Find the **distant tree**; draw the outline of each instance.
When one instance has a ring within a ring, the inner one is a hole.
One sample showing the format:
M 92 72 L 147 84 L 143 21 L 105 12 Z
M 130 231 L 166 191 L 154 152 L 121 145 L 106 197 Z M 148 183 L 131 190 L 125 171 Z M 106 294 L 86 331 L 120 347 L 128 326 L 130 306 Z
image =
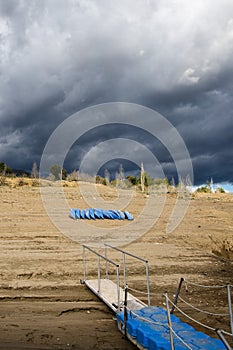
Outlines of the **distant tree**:
M 119 169 L 119 179 L 120 181 L 124 181 L 125 180 L 124 169 L 122 164 L 120 164 Z
M 66 180 L 67 177 L 67 173 L 66 169 L 60 167 L 59 165 L 55 164 L 56 165 L 52 165 L 50 169 L 50 172 L 53 176 L 55 181 L 56 180 L 60 180 L 58 179 Z
M 78 181 L 78 173 L 75 169 L 73 172 L 68 175 L 67 176 L 67 180 L 70 181 Z
M 39 176 L 38 171 L 37 164 L 38 163 L 34 162 L 32 167 L 32 171 L 31 174 L 32 178 L 37 179 Z
M 4 162 L 0 162 L 0 172 L 2 173 L 3 172 L 5 167 L 5 163 Z
M 116 171 L 115 176 L 115 182 L 117 188 L 119 186 L 120 178 L 118 171 Z
M 12 172 L 12 170 L 9 166 L 8 167 L 6 163 L 2 162 L 0 162 L 0 174 L 1 174 L 5 176 L 7 174 L 11 174 Z
M 62 180 L 66 180 L 67 178 L 67 170 L 63 168 L 62 169 Z
M 129 175 L 125 178 L 133 185 L 136 185 L 137 183 L 137 177 L 135 176 Z
M 164 185 L 167 187 L 170 185 L 169 182 L 170 181 L 166 178 L 156 178 L 154 181 L 154 182 L 157 186 Z
M 149 184 L 148 177 L 148 176 L 145 172 L 145 176 L 144 185 L 147 190 L 148 188 Z
M 97 175 L 96 178 L 96 183 L 99 184 L 107 185 L 106 180 L 107 179 L 103 178 L 99 175 Z
M 4 162 L 0 162 L 0 172 L 4 177 L 6 173 L 6 164 Z
M 143 193 L 145 190 L 145 173 L 143 163 L 141 163 L 141 171 L 140 175 L 141 189 Z
M 175 182 L 175 181 L 174 177 L 172 177 L 171 181 L 171 185 L 174 189 L 176 187 Z
M 217 187 L 216 192 L 217 193 L 225 193 L 225 190 L 221 187 Z
M 51 166 L 50 169 L 50 173 L 53 175 L 55 180 L 57 180 L 61 179 L 62 172 L 62 168 L 59 165 L 55 164 Z
M 109 185 L 110 181 L 110 174 L 108 170 L 109 169 L 105 169 L 105 173 L 104 171 L 106 185 Z
M 201 193 L 211 193 L 211 190 L 209 186 L 207 185 L 197 188 L 198 189 L 194 192 Z

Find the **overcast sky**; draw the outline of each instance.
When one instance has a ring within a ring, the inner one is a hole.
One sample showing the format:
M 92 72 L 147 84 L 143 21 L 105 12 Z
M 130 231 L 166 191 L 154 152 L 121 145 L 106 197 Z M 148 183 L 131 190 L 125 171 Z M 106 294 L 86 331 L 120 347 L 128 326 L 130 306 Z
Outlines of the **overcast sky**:
M 52 132 L 60 123 L 74 113 L 84 108 L 105 102 L 121 101 L 135 103 L 154 109 L 167 118 L 177 129 L 184 141 L 192 159 L 195 183 L 204 182 L 212 177 L 217 182 L 233 182 L 233 0 L 118 0 L 0 0 L 0 160 L 15 168 L 31 170 L 34 160 L 39 164 L 41 155 L 47 140 Z M 100 140 L 108 139 L 101 128 L 100 137 L 97 131 L 82 140 L 82 155 Z M 167 152 L 160 150 L 158 158 L 161 163 L 168 157 Z M 79 157 L 73 165 L 71 156 L 67 164 L 70 169 L 78 167 Z M 121 134 L 125 137 L 134 133 L 126 128 L 121 128 Z

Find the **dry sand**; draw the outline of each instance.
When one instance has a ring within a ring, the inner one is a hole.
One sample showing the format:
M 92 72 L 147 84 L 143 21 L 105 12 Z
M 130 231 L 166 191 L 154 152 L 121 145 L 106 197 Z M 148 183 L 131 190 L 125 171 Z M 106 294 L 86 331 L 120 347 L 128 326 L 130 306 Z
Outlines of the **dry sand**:
M 62 235 L 49 219 L 42 204 L 39 188 L 26 186 L 12 188 L 3 185 L 0 189 L 1 197 L 0 228 L 0 273 L 1 277 L 0 294 L 1 305 L 0 312 L 0 349 L 135 349 L 133 345 L 122 337 L 117 328 L 114 316 L 80 281 L 83 277 L 82 250 L 81 245 Z M 180 278 L 184 277 L 188 281 L 208 285 L 218 285 L 233 284 L 233 207 L 233 196 L 225 194 L 206 194 L 193 197 L 186 215 L 181 223 L 171 235 L 164 234 L 169 215 L 174 205 L 175 197 L 168 194 L 164 209 L 157 223 L 142 237 L 127 245 L 124 249 L 149 260 L 152 297 L 152 303 L 156 305 L 164 305 L 164 299 L 161 294 L 167 290 L 172 298 Z M 226 289 L 204 289 L 189 285 L 189 293 L 182 292 L 188 301 L 205 310 L 221 313 L 227 313 L 227 302 Z M 128 283 L 131 288 L 143 291 L 146 286 L 144 266 L 129 258 L 128 263 Z M 212 318 L 191 310 L 190 314 L 208 325 L 229 330 L 229 318 L 217 316 Z M 71 187 L 63 188 L 72 207 L 84 206 L 83 202 L 76 199 L 77 189 Z M 135 214 L 144 200 L 143 195 L 137 194 L 130 206 L 130 211 Z M 96 276 L 96 258 L 89 256 L 88 271 L 90 277 Z M 103 197 L 110 197 L 112 192 L 106 187 L 101 188 Z M 116 259 L 120 258 L 116 253 L 112 253 L 111 258 Z M 144 293 L 136 295 L 146 301 Z M 106 220 L 105 224 L 113 225 Z M 203 330 L 199 325 L 196 329 Z

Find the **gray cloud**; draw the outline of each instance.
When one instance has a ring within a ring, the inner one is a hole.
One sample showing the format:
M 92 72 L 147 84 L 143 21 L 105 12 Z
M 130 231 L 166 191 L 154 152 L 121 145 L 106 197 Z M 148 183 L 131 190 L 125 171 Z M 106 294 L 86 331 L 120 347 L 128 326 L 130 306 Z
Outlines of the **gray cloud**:
M 233 181 L 232 173 L 233 107 L 233 74 L 232 64 L 233 42 L 233 4 L 231 0 L 215 1 L 205 0 L 190 1 L 182 0 L 170 1 L 136 0 L 116 1 L 73 0 L 9 1 L 0 0 L 0 160 L 5 161 L 11 166 L 24 168 L 29 170 L 34 160 L 39 160 L 47 139 L 53 130 L 72 113 L 92 105 L 104 102 L 120 101 L 133 102 L 147 106 L 160 112 L 176 127 L 185 141 L 193 161 L 196 182 L 203 182 L 212 176 L 218 181 Z M 94 133 L 83 144 L 83 153 L 96 142 L 92 137 L 102 140 L 102 136 Z M 167 155 L 161 150 L 158 155 L 160 162 L 167 162 Z

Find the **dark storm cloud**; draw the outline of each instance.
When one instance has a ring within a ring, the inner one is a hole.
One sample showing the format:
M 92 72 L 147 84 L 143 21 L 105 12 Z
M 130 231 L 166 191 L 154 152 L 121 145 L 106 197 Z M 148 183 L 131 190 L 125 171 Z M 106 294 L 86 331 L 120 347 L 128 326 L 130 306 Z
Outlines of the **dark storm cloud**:
M 233 4 L 231 0 L 215 1 L 189 1 L 181 0 L 173 1 L 133 0 L 121 1 L 57 0 L 25 1 L 0 0 L 0 161 L 4 161 L 13 167 L 30 169 L 34 160 L 38 162 L 46 142 L 52 131 L 64 120 L 73 113 L 86 107 L 103 102 L 121 101 L 138 103 L 156 110 L 164 115 L 179 131 L 187 146 L 193 161 L 196 182 L 204 182 L 212 176 L 219 181 L 233 181 L 232 173 L 233 107 L 233 71 L 232 62 L 233 40 Z M 149 137 L 136 135 L 140 141 L 156 150 L 159 161 L 169 167 L 169 156 L 162 146 L 151 143 Z M 82 155 L 100 140 L 107 139 L 103 128 L 99 135 L 95 132 L 86 137 L 82 144 Z M 72 149 L 66 165 L 72 169 L 77 167 L 79 159 L 72 165 L 72 156 L 76 151 Z M 124 137 L 133 136 L 131 131 L 126 129 L 119 131 Z

